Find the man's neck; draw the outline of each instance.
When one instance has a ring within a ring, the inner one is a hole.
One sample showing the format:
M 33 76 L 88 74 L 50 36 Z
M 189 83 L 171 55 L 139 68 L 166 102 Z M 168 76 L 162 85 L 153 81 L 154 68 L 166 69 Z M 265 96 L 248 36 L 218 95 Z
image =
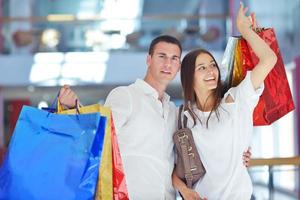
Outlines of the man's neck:
M 158 92 L 158 98 L 161 102 L 163 97 L 163 96 L 167 87 L 167 84 L 164 84 L 155 80 L 151 77 L 149 75 L 145 75 L 147 76 L 144 79 L 145 83 L 146 82 Z

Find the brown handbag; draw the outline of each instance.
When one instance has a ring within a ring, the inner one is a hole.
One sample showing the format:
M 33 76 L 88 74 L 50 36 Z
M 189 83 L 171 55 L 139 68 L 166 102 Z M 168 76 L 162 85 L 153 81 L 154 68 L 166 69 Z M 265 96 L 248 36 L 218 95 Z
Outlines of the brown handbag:
M 192 133 L 190 129 L 186 127 L 187 125 L 187 117 L 183 114 L 183 127 L 182 122 L 181 114 L 182 116 L 183 105 L 181 105 L 179 109 L 178 122 L 178 129 L 173 136 L 173 140 L 175 144 L 177 156 L 175 171 L 178 177 L 186 183 L 188 188 L 192 188 L 193 185 L 202 177 L 203 177 L 206 172 L 201 160 L 199 154 L 195 145 L 194 140 Z

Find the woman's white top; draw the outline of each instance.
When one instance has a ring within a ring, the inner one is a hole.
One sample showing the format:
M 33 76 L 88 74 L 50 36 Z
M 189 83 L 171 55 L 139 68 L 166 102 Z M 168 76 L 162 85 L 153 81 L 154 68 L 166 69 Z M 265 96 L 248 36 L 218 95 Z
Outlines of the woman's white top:
M 262 93 L 264 87 L 263 85 L 255 91 L 250 78 L 251 72 L 248 72 L 244 80 L 236 87 L 231 88 L 225 95 L 221 102 L 219 109 L 219 121 L 214 111 L 209 119 L 208 128 L 206 128 L 206 122 L 209 112 L 202 112 L 194 106 L 194 110 L 203 123 L 198 122 L 193 128 L 193 120 L 187 111 L 183 112 L 188 118 L 188 126 L 192 130 L 195 143 L 206 171 L 204 177 L 196 184 L 195 189 L 201 197 L 205 197 L 211 200 L 233 200 L 250 199 L 252 192 L 252 183 L 246 167 L 243 165 L 242 154 L 249 147 L 251 140 L 251 136 L 253 129 L 253 111 L 258 102 L 259 98 Z M 225 103 L 225 99 L 229 94 L 234 99 L 234 103 Z

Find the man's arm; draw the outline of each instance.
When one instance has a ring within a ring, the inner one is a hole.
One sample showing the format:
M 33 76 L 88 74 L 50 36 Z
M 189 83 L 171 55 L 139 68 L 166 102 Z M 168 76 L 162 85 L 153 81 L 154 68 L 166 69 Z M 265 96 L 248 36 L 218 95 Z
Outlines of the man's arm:
M 130 118 L 133 109 L 132 100 L 131 94 L 126 86 L 121 86 L 123 87 L 119 87 L 112 90 L 107 97 L 104 105 L 110 107 L 112 111 L 115 126 L 118 134 L 120 129 L 127 123 Z

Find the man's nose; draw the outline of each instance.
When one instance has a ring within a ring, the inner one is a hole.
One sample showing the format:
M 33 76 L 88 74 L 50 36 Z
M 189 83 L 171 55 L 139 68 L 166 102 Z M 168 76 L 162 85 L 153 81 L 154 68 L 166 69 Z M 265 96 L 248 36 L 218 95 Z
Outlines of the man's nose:
M 172 58 L 165 58 L 165 65 L 169 67 L 170 65 L 171 67 L 172 59 Z

